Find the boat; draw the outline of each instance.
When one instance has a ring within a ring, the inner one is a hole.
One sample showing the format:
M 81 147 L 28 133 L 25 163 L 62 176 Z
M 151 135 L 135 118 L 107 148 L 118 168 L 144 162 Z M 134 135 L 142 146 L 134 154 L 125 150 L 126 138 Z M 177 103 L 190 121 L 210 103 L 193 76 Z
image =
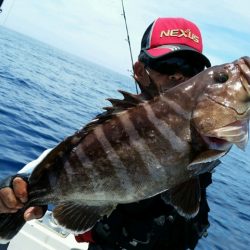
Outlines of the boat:
M 88 243 L 78 243 L 75 239 L 73 234 L 68 231 L 57 225 L 53 219 L 51 211 L 47 211 L 43 218 L 36 220 L 32 220 L 26 223 L 22 229 L 11 241 L 7 249 L 10 250 L 87 250 L 88 246 Z

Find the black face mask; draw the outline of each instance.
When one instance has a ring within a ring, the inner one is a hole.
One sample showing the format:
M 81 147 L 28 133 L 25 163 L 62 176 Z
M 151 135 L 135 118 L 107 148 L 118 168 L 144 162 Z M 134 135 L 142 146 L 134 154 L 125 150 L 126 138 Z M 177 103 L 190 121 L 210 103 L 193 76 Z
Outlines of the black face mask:
M 163 61 L 158 61 L 152 62 L 148 65 L 145 65 L 152 69 L 162 74 L 171 75 L 172 75 L 178 72 L 182 73 L 184 76 L 191 77 L 195 75 L 204 70 L 204 65 L 199 65 L 199 64 L 185 58 L 179 57 L 173 57 Z

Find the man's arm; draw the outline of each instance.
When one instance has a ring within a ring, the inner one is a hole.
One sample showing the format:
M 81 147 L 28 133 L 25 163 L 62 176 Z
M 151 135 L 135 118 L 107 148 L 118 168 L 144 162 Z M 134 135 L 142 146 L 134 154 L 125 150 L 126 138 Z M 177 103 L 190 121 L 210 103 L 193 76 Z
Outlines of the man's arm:
M 11 176 L 7 178 L 0 182 L 0 213 L 14 213 L 24 206 L 24 204 L 28 199 L 28 186 L 27 179 L 23 178 L 21 174 L 30 174 L 32 171 L 52 149 L 47 149 L 49 150 L 44 151 L 39 158 L 31 162 L 18 172 L 20 173 L 15 176 Z M 44 209 L 40 207 L 30 207 L 25 211 L 24 216 L 25 220 L 29 220 L 42 217 L 44 213 Z

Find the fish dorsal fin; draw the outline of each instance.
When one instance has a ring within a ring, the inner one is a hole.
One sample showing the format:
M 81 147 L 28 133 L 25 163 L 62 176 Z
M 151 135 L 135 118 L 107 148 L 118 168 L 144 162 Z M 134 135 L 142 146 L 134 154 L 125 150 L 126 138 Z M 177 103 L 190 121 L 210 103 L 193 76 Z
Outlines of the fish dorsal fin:
M 117 109 L 118 108 L 120 110 L 127 109 L 135 106 L 138 105 L 131 102 L 124 100 L 110 98 L 106 99 L 111 102 L 112 106 L 113 109 Z
M 119 92 L 123 95 L 124 99 L 125 100 L 135 104 L 139 104 L 139 103 L 143 102 L 143 100 L 140 95 L 136 95 L 122 90 L 118 90 L 118 92 Z
M 109 215 L 112 211 L 114 207 L 111 205 L 90 206 L 71 202 L 65 202 L 55 207 L 53 211 L 53 216 L 56 222 L 61 226 L 76 233 L 82 233 L 92 228 L 99 219 L 105 215 Z
M 161 198 L 168 204 L 170 204 L 175 207 L 175 208 L 180 215 L 185 217 L 186 218 L 192 218 L 197 215 L 198 211 L 199 211 L 200 199 L 200 186 L 199 179 L 197 178 L 193 178 L 171 189 L 166 192 L 162 193 Z
M 131 108 L 135 107 L 141 103 L 146 102 L 144 101 L 148 100 L 145 96 L 141 95 L 136 95 L 122 90 L 118 90 L 118 92 L 119 92 L 123 95 L 124 99 L 120 99 L 110 98 L 106 99 L 110 102 L 111 102 L 112 106 L 102 108 L 107 111 L 96 116 L 95 119 L 85 126 L 85 131 L 89 131 L 94 128 L 95 128 L 96 125 L 101 124 L 106 121 L 110 119 L 121 112 L 125 111 Z
M 108 100 L 112 103 L 113 107 L 119 107 L 127 109 L 128 108 L 133 107 L 143 102 L 142 98 L 138 95 L 133 94 L 122 90 L 118 90 L 118 92 L 122 94 L 124 98 L 123 100 L 118 99 L 114 99 L 110 98 L 106 100 Z

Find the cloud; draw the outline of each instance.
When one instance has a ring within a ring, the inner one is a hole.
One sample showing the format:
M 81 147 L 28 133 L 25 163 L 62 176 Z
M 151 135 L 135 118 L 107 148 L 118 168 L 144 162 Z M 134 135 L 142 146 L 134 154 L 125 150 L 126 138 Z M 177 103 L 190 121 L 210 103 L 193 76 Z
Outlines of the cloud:
M 2 13 L 5 20 L 4 25 L 8 27 L 29 35 L 55 46 L 72 53 L 125 74 L 127 74 L 127 69 L 131 69 L 131 64 L 128 46 L 126 40 L 126 33 L 122 14 L 121 1 L 113 0 L 70 0 L 45 0 L 41 1 L 25 0 L 20 1 L 14 0 L 6 1 L 6 9 L 10 10 L 8 17 L 6 19 L 6 13 Z M 247 55 L 250 50 L 250 44 L 247 39 L 250 37 L 250 26 L 249 7 L 248 0 L 241 0 L 239 5 L 238 1 L 230 0 L 223 0 L 219 1 L 214 0 L 206 1 L 193 0 L 173 1 L 151 0 L 124 0 L 134 60 L 136 59 L 140 49 L 140 42 L 144 31 L 153 20 L 160 16 L 170 16 L 174 17 L 179 16 L 192 20 L 201 28 L 204 40 L 204 53 L 210 57 L 215 64 L 231 60 L 243 55 Z

